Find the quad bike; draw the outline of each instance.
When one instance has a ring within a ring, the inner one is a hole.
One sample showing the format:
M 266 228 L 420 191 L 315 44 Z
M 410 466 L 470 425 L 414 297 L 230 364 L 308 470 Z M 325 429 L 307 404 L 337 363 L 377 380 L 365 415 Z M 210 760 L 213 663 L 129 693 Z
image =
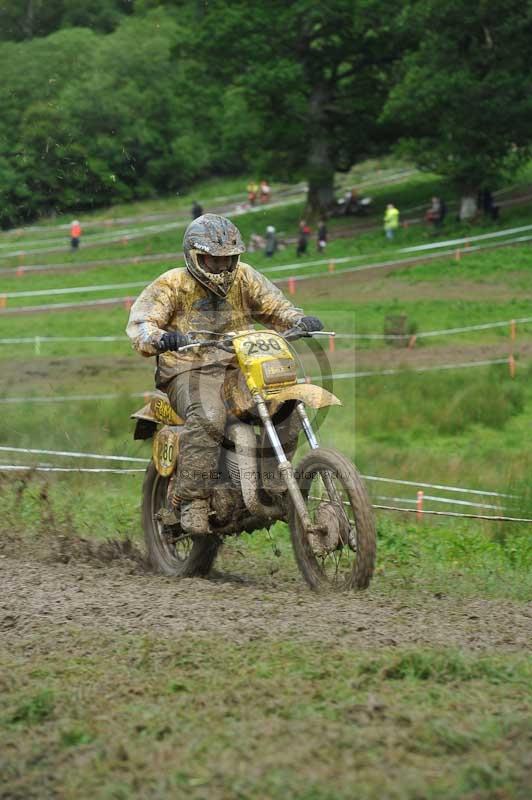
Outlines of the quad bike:
M 363 589 L 369 585 L 374 569 L 376 546 L 375 528 L 370 501 L 360 475 L 349 460 L 336 450 L 320 448 L 305 407 L 316 409 L 342 404 L 331 392 L 319 386 L 298 382 L 295 358 L 288 341 L 311 335 L 296 327 L 283 334 L 268 330 L 248 330 L 224 334 L 201 331 L 189 335 L 194 341 L 183 348 L 216 347 L 234 353 L 238 367 L 232 370 L 222 390 L 228 413 L 228 420 L 218 466 L 219 479 L 211 492 L 209 520 L 211 533 L 193 537 L 183 532 L 179 523 L 179 510 L 171 507 L 176 488 L 180 430 L 183 424 L 162 392 L 155 393 L 148 404 L 131 416 L 137 420 L 135 438 L 153 438 L 152 455 L 143 483 L 142 523 L 150 562 L 157 572 L 171 576 L 208 575 L 224 537 L 268 528 L 279 519 L 288 522 L 296 562 L 310 588 Z M 295 414 L 311 448 L 295 468 L 288 460 L 275 426 L 288 413 Z M 277 487 L 264 479 L 267 450 L 276 467 Z

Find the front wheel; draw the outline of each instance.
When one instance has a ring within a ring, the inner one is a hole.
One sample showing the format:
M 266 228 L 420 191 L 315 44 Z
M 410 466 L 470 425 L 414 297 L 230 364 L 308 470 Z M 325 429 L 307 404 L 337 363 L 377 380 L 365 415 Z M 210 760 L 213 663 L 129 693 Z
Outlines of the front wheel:
M 143 485 L 142 523 L 149 561 L 154 570 L 160 574 L 171 576 L 186 577 L 205 576 L 209 573 L 221 543 L 221 539 L 213 534 L 200 537 L 191 537 L 183 533 L 178 526 L 166 527 L 159 518 L 159 513 L 166 505 L 166 501 L 169 479 L 159 475 L 153 462 L 149 463 Z
M 376 533 L 371 503 L 362 479 L 353 464 L 340 453 L 332 449 L 318 448 L 307 454 L 295 470 L 295 475 L 312 523 L 312 529 L 307 533 L 304 529 L 294 507 L 291 507 L 289 522 L 292 542 L 296 561 L 303 576 L 312 589 L 317 590 L 327 587 L 339 590 L 367 588 L 373 574 L 376 555 Z

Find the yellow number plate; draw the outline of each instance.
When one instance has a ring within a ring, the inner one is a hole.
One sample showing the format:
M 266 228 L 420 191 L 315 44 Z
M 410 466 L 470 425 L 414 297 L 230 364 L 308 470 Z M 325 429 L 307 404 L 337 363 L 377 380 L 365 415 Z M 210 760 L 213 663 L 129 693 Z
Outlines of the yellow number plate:
M 176 465 L 179 447 L 179 435 L 176 431 L 169 428 L 163 428 L 157 432 L 153 442 L 153 456 L 157 470 L 161 476 L 166 476 L 172 474 Z
M 252 333 L 239 337 L 234 340 L 235 349 L 239 357 L 243 357 L 246 361 L 268 357 L 282 357 L 291 358 L 292 356 L 288 347 L 283 338 L 274 333 L 266 331 L 257 331 Z

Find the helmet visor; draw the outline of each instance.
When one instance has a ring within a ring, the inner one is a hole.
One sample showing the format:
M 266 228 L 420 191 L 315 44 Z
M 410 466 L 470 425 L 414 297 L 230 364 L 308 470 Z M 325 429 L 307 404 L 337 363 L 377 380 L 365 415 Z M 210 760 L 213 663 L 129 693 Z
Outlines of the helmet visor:
M 233 272 L 238 264 L 239 259 L 239 255 L 213 255 L 200 252 L 196 252 L 196 256 L 199 267 L 205 272 L 210 274 L 217 275 Z

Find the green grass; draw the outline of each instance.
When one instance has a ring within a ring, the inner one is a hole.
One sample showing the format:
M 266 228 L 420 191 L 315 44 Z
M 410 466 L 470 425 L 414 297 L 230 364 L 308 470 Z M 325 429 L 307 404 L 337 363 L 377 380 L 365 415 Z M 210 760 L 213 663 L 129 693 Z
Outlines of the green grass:
M 402 229 L 394 245 L 384 242 L 381 224 L 382 212 L 392 193 L 394 200 L 405 216 L 420 216 L 420 211 L 408 212 L 411 208 L 428 205 L 432 194 L 436 193 L 449 195 L 449 191 L 436 176 L 417 173 L 406 176 L 401 182 L 390 187 L 369 183 L 367 190 L 375 199 L 374 211 L 367 220 L 349 220 L 347 224 L 352 228 L 354 239 L 349 240 L 335 239 L 335 230 L 346 225 L 346 220 L 333 219 L 330 223 L 331 240 L 326 257 L 360 256 L 377 259 L 393 257 L 399 247 L 424 243 L 432 234 L 423 223 Z M 65 252 L 56 254 L 26 254 L 25 263 L 47 263 L 116 258 L 126 256 L 144 255 L 155 252 L 172 252 L 181 250 L 182 227 L 158 234 L 147 234 L 146 238 L 133 240 L 126 244 L 103 244 L 88 248 L 91 238 L 112 229 L 104 227 L 88 229 L 83 238 L 85 245 L 75 257 L 68 254 L 67 239 L 61 232 L 58 243 L 65 239 Z M 281 238 L 296 235 L 298 222 L 303 213 L 303 202 L 280 207 L 265 207 L 255 212 L 238 216 L 237 221 L 246 241 L 253 232 L 263 233 L 267 225 L 274 224 Z M 493 230 L 493 226 L 482 221 L 466 224 L 456 222 L 450 212 L 442 238 L 472 235 Z M 189 205 L 190 199 L 184 206 L 175 203 L 174 199 L 167 199 L 160 205 L 155 202 L 116 208 L 116 215 L 144 212 L 157 212 L 160 208 L 180 210 Z M 500 227 L 530 223 L 529 207 L 525 205 L 504 209 Z M 245 186 L 244 178 L 226 182 L 210 182 L 211 190 L 221 195 L 227 195 L 230 187 Z M 294 260 L 295 245 L 278 254 L 274 261 L 281 263 Z M 259 268 L 272 265 L 272 261 L 259 253 L 253 255 L 253 263 Z M 0 259 L 3 266 L 19 266 L 18 258 Z M 317 258 L 312 245 L 308 256 L 301 259 L 301 263 Z M 368 223 L 377 225 L 376 231 L 365 232 L 360 228 Z M 25 236 L 16 239 L 17 249 L 24 249 Z M 36 238 L 34 233 L 27 242 L 30 248 L 35 246 Z M 367 168 L 378 182 L 379 176 L 373 172 L 375 165 L 369 164 Z M 139 223 L 141 229 L 147 223 Z M 43 233 L 44 240 L 49 236 Z
M 71 621 L 52 625 L 39 614 L 27 625 L 0 614 L 10 644 L 0 652 L 0 771 L 5 795 L 15 800 L 62 796 L 65 800 L 187 797 L 193 800 L 350 800 L 355 795 L 366 800 L 524 800 L 528 795 L 531 665 L 520 653 L 484 652 L 441 648 L 346 644 L 340 624 L 336 643 L 303 641 L 271 628 L 239 644 L 221 635 L 138 636 L 100 626 L 97 615 L 80 631 Z M 336 381 L 333 388 L 345 405 L 326 413 L 318 426 L 322 443 L 342 450 L 366 474 L 516 494 L 501 510 L 532 518 L 530 435 L 532 373 L 523 358 L 512 381 L 507 366 Z M 378 564 L 370 592 L 352 599 L 367 611 L 364 627 L 379 640 L 371 610 L 392 602 L 398 619 L 413 609 L 412 625 L 424 625 L 424 606 L 442 601 L 442 611 L 482 602 L 515 608 L 532 598 L 530 527 L 378 511 Z M 126 395 L 151 388 L 153 363 L 134 354 L 126 341 L 106 344 L 43 343 L 37 356 L 33 345 L 0 347 L 3 379 L 0 396 L 119 394 L 115 400 L 0 406 L 0 444 L 149 457 L 151 444 L 133 441 L 129 414 L 143 403 Z M 326 284 L 300 283 L 294 300 L 339 331 L 382 333 L 386 315 L 403 313 L 418 332 L 530 316 L 529 246 L 520 246 L 454 259 L 444 259 L 355 283 L 338 276 Z M 113 579 L 131 570 L 131 580 L 156 591 L 168 582 L 139 572 L 141 475 L 8 475 L 0 472 L 3 556 L 21 558 L 37 571 L 58 561 L 75 574 L 105 562 Z M 427 203 L 433 192 L 451 196 L 438 177 L 416 173 L 394 186 L 379 185 L 379 178 L 404 165 L 385 159 L 361 166 L 345 177 L 345 186 L 368 182 L 362 193 L 374 196 L 376 231 L 363 233 L 355 221 L 351 240 L 332 237 L 326 258 L 354 255 L 362 261 L 395 257 L 399 247 L 428 240 L 424 225 L 402 230 L 396 244 L 386 247 L 380 226 L 381 207 L 391 198 L 403 209 Z M 104 258 L 110 263 L 83 273 L 2 277 L 0 292 L 152 279 L 171 264 L 117 266 L 113 257 L 180 249 L 179 230 L 127 244 L 83 248 L 75 260 L 67 253 L 34 256 L 39 263 Z M 261 602 L 278 586 L 304 604 L 303 584 L 294 563 L 286 525 L 276 524 L 269 537 L 263 532 L 226 542 L 219 560 L 220 571 L 241 574 L 256 588 Z M 124 307 L 104 310 L 0 318 L 0 337 L 122 335 L 128 315 Z M 247 178 L 204 183 L 182 198 L 164 198 L 94 213 L 93 218 L 186 210 L 195 197 L 204 202 L 243 191 Z M 509 344 L 508 330 L 504 329 L 417 341 L 416 350 L 430 352 L 432 362 L 468 360 L 469 346 L 479 359 L 480 345 Z M 273 222 L 281 233 L 294 234 L 303 206 L 297 204 L 239 217 L 245 236 Z M 362 364 L 392 355 L 395 367 L 405 361 L 406 351 L 367 341 L 356 345 Z M 374 502 L 396 505 L 377 496 L 415 500 L 417 487 L 368 482 Z M 1 453 L 1 462 L 97 466 L 98 462 Z M 330 371 L 361 369 L 347 340 L 338 340 Z M 504 211 L 502 225 L 529 223 L 529 206 Z M 450 216 L 444 236 L 492 230 L 489 225 L 456 225 Z M 529 342 L 532 324 L 519 326 L 517 344 Z M 248 260 L 262 270 L 273 263 L 257 253 Z M 278 264 L 294 261 L 292 246 L 275 257 Z M 467 497 L 439 489 L 425 492 L 454 499 Z M 319 371 L 313 355 L 304 349 L 309 372 Z M 106 297 L 79 293 L 72 300 Z M 426 500 L 425 508 L 445 508 Z M 187 614 L 178 598 L 178 614 Z
M 383 284 L 382 299 L 368 300 L 356 286 L 342 294 L 342 280 L 340 276 L 324 286 L 323 294 L 304 285 L 293 300 L 303 305 L 307 313 L 315 313 L 323 319 L 326 329 L 340 332 L 366 334 L 383 334 L 386 316 L 405 314 L 408 322 L 418 333 L 515 319 L 532 317 L 530 300 L 521 297 L 518 290 L 509 299 L 437 299 L 437 289 L 433 298 L 411 296 L 386 297 L 386 283 Z M 120 306 L 98 310 L 79 310 L 56 313 L 39 313 L 29 316 L 0 316 L 0 338 L 23 338 L 39 336 L 124 336 L 128 315 L 127 309 Z M 502 327 L 489 330 L 418 339 L 416 347 L 431 348 L 449 344 L 485 343 L 509 341 L 510 328 Z M 121 341 L 113 344 L 85 343 L 43 343 L 40 350 L 43 357 L 92 353 L 112 353 L 125 356 L 130 350 L 128 341 Z M 127 292 L 112 290 L 94 295 L 76 296 L 75 301 L 116 297 Z M 532 326 L 530 322 L 517 325 L 518 342 L 530 337 Z M 383 348 L 383 341 L 361 339 L 356 343 L 357 348 Z M 354 342 L 339 338 L 336 345 L 340 349 L 352 349 Z M 13 358 L 9 347 L 4 344 L 0 350 L 0 357 Z M 18 345 L 25 354 L 32 354 L 34 342 L 28 345 Z M 70 298 L 61 297 L 63 303 Z
M 351 800 L 355 785 L 358 798 L 402 800 L 414 797 L 478 800 L 527 797 L 527 735 L 529 720 L 523 694 L 531 678 L 530 666 L 520 657 L 467 656 L 452 650 L 395 649 L 361 653 L 340 645 L 328 649 L 326 659 L 316 645 L 286 642 L 249 642 L 242 646 L 190 636 L 176 640 L 103 633 L 90 628 L 71 632 L 68 644 L 62 637 L 51 650 L 36 641 L 29 656 L 16 644 L 1 656 L 4 675 L 11 676 L 0 698 L 0 717 L 4 723 L 0 746 L 4 754 L 3 783 L 11 797 L 37 798 L 59 792 L 66 798 L 107 798 L 111 799 L 185 797 L 195 800 L 235 798 L 281 800 Z M 12 721 L 26 701 L 26 685 L 32 684 L 36 696 L 54 696 L 54 713 L 24 724 Z
M 428 516 L 421 523 L 412 515 L 378 512 L 378 568 L 373 587 L 380 593 L 391 596 L 404 595 L 414 597 L 427 592 L 453 596 L 505 598 L 524 602 L 532 598 L 532 545 L 526 526 L 507 526 L 449 518 L 436 519 Z M 23 549 L 45 555 L 77 552 L 80 538 L 89 541 L 141 542 L 142 536 L 139 507 L 143 473 L 119 476 L 109 475 L 94 476 L 70 475 L 56 477 L 42 474 L 10 476 L 0 482 L 0 493 L 6 530 L 26 543 Z M 294 563 L 286 525 L 278 523 L 270 537 L 261 532 L 227 542 L 222 566 L 231 570 L 231 561 L 240 550 L 246 554 L 246 559 L 238 569 L 250 578 L 268 575 L 272 568 L 280 581 L 289 584 L 301 582 Z M 379 499 L 378 495 L 391 493 L 416 499 L 416 488 L 397 487 L 369 482 L 369 486 L 377 504 L 398 505 Z M 96 508 L 105 509 L 105 513 L 93 513 Z M 440 489 L 436 494 L 446 496 Z

